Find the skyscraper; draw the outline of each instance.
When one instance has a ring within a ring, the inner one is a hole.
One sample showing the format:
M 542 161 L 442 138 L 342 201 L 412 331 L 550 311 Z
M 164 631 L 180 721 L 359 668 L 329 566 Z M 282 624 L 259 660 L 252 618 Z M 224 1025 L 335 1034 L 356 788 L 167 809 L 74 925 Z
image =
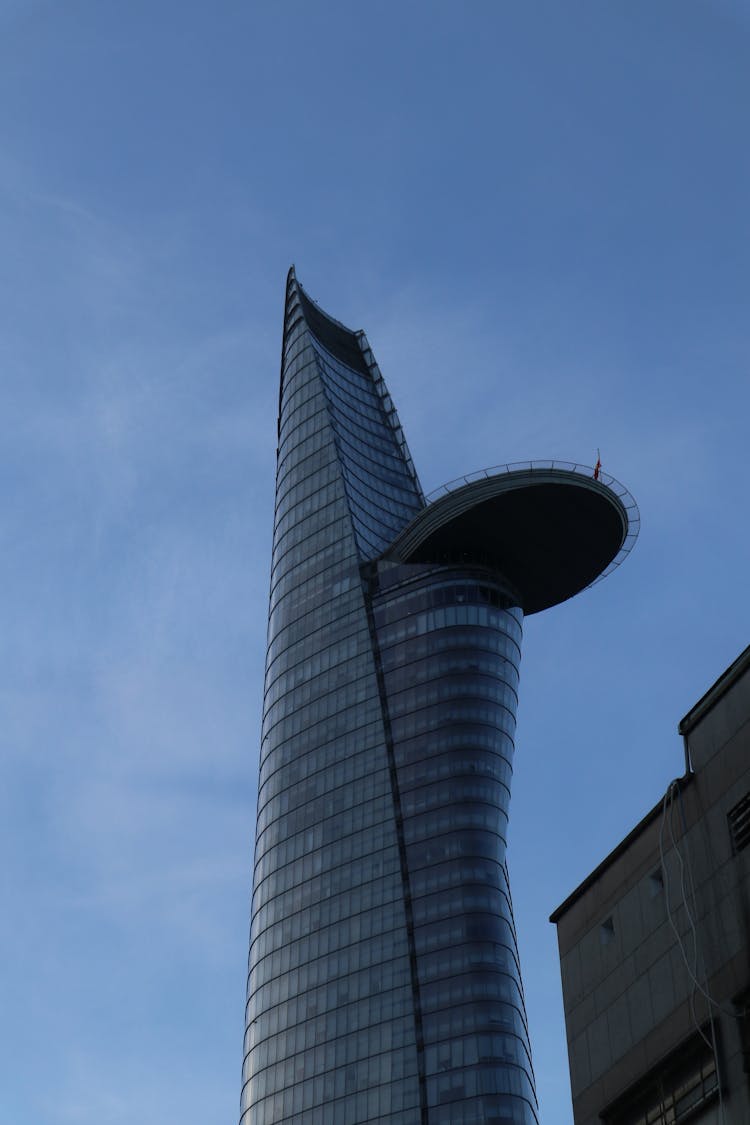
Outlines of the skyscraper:
M 357 1125 L 367 1122 L 395 1125 L 528 1125 L 537 1121 L 536 1099 L 505 854 L 523 616 L 570 597 L 620 561 L 632 544 L 638 512 L 626 490 L 570 466 L 528 464 L 475 475 L 426 502 L 394 408 L 364 334 L 343 328 L 308 298 L 291 270 L 288 276 L 282 352 L 275 518 L 252 908 L 241 1125 Z

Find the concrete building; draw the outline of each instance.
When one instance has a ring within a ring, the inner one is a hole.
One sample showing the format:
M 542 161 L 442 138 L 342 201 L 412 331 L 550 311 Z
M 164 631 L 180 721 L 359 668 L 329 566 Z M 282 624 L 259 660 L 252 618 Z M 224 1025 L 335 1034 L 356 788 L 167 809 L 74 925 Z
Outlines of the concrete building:
M 591 470 L 552 462 L 506 466 L 455 482 L 430 501 L 424 497 L 393 405 L 364 333 L 350 331 L 310 301 L 291 270 L 287 284 L 282 353 L 276 497 L 241 1105 L 242 1125 L 536 1125 L 537 1107 L 505 855 L 523 616 L 569 598 L 615 566 L 630 549 L 637 526 L 637 507 L 625 489 Z
M 750 1119 L 750 647 L 724 673 L 678 725 L 684 740 L 685 772 L 635 828 L 552 915 L 558 934 L 575 1125 L 668 1125 L 689 1122 L 748 1125 Z

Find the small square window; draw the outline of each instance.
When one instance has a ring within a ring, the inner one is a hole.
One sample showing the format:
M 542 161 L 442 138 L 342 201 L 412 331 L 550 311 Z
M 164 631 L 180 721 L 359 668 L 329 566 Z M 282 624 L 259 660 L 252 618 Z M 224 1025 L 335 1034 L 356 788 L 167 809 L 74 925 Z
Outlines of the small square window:
M 659 867 L 648 876 L 649 895 L 652 899 L 663 895 L 664 891 L 664 875 L 662 867 Z
M 602 945 L 609 945 L 614 940 L 615 932 L 613 917 L 610 916 L 600 925 L 600 941 Z

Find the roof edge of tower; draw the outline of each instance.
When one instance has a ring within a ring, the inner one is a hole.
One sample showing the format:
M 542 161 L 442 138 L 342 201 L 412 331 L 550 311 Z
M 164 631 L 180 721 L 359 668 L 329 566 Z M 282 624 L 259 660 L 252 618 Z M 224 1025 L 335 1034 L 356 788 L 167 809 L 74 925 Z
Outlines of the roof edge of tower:
M 325 311 L 306 291 L 297 278 L 295 267 L 291 266 L 288 277 L 288 284 L 292 283 L 298 295 L 303 318 L 309 331 L 325 349 L 342 362 L 356 370 L 366 373 L 367 369 L 359 343 L 360 330 L 352 330 Z
M 352 329 L 326 311 L 322 307 L 308 292 L 299 280 L 296 273 L 296 268 L 293 263 L 289 268 L 288 281 L 293 281 L 299 293 L 303 296 L 307 303 L 315 309 L 317 313 L 332 325 L 349 335 L 356 336 L 363 330 L 359 329 Z

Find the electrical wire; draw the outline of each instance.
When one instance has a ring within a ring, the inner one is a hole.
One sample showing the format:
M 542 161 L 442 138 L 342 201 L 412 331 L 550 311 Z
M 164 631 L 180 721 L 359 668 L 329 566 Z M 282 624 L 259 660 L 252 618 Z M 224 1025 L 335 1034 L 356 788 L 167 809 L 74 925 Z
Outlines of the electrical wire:
M 661 869 L 663 873 L 664 881 L 666 911 L 669 924 L 674 934 L 683 960 L 693 987 L 690 999 L 691 1015 L 694 1025 L 708 1047 L 712 1050 L 712 1044 L 705 1035 L 696 1017 L 694 1006 L 695 989 L 705 996 L 709 1003 L 713 1002 L 699 981 L 693 969 L 681 935 L 673 918 L 670 903 L 670 887 L 669 868 L 666 862 L 664 846 L 664 829 L 669 821 L 668 812 L 672 805 L 672 795 L 675 787 L 679 787 L 679 780 L 670 782 L 664 795 L 662 806 L 662 816 L 659 835 L 659 849 Z M 697 969 L 697 945 L 696 934 L 689 908 L 687 914 L 693 932 L 696 967 Z M 670 832 L 673 847 L 682 869 L 683 862 L 672 833 L 670 824 Z
M 689 1000 L 691 1017 L 698 1033 L 712 1054 L 716 1073 L 720 1120 L 726 1123 L 715 1023 L 711 1009 L 727 1012 L 711 995 L 708 989 L 708 979 L 704 961 L 705 988 L 698 978 L 699 943 L 696 924 L 689 904 L 685 881 L 685 870 L 687 869 L 694 909 L 696 904 L 695 885 L 689 855 L 684 860 L 675 835 L 673 822 L 674 810 L 674 792 L 680 793 L 680 783 L 677 779 L 669 783 L 663 799 L 659 838 L 660 861 L 665 883 L 665 902 L 668 921 L 673 931 L 689 977 L 693 987 Z M 667 823 L 673 850 L 679 865 L 682 903 L 688 920 L 693 941 L 693 966 L 672 914 L 670 903 L 669 872 L 664 850 L 664 830 Z M 707 1037 L 697 1018 L 695 1010 L 695 994 L 696 990 L 707 1000 L 711 1038 Z M 687 839 L 683 825 L 683 839 Z

